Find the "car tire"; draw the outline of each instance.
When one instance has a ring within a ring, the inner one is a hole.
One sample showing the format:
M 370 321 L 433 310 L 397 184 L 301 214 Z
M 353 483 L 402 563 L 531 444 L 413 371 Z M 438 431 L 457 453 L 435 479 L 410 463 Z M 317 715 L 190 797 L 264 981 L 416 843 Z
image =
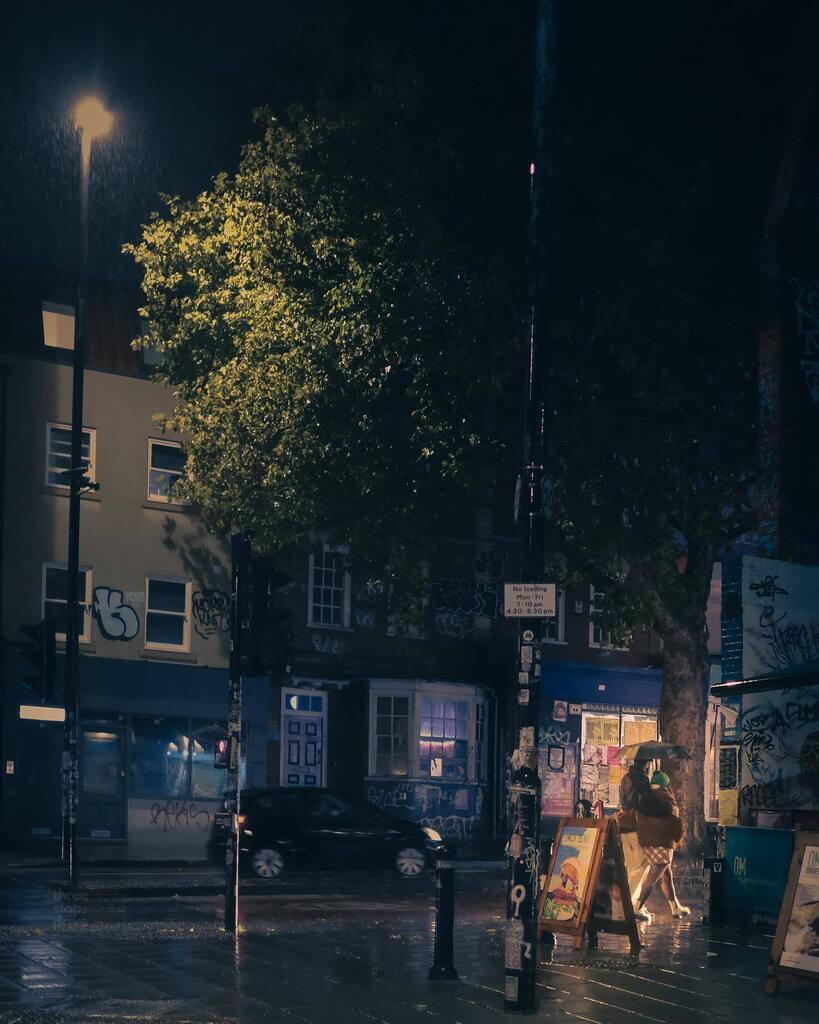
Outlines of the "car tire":
M 402 878 L 415 878 L 423 874 L 427 866 L 427 859 L 425 853 L 416 846 L 406 846 L 400 848 L 395 856 L 394 863 L 395 870 Z
M 252 851 L 249 858 L 250 866 L 253 875 L 258 878 L 271 881 L 280 877 L 285 869 L 285 859 L 280 850 L 274 847 L 261 847 Z

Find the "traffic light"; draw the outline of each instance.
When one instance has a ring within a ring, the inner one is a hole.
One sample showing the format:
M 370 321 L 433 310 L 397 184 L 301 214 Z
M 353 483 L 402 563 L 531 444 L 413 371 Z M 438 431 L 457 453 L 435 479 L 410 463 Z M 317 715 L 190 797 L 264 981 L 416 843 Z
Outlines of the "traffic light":
M 290 653 L 290 630 L 287 624 L 292 616 L 291 611 L 277 606 L 277 594 L 291 582 L 290 576 L 275 569 L 268 558 L 256 557 L 246 564 L 239 580 L 238 608 L 240 640 L 240 661 L 242 674 L 259 675 L 269 672 L 288 671 Z
M 22 659 L 33 667 L 33 674 L 24 676 L 22 681 L 36 691 L 43 703 L 55 703 L 55 670 L 56 648 L 55 627 L 54 620 L 45 618 L 39 624 L 22 626 L 20 631 L 32 642 L 23 648 Z

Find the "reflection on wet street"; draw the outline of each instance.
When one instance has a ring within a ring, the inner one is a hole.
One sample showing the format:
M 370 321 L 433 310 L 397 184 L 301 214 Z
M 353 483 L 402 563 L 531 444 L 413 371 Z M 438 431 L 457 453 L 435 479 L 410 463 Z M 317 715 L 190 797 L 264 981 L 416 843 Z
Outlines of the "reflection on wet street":
M 459 874 L 455 956 L 460 982 L 428 982 L 433 927 L 431 879 L 407 882 L 387 876 L 305 874 L 259 888 L 251 885 L 243 904 L 242 933 L 235 942 L 221 934 L 221 899 L 181 878 L 157 896 L 148 884 L 128 895 L 111 895 L 110 883 L 74 896 L 49 887 L 49 878 L 20 877 L 0 887 L 0 1023 L 145 1021 L 253 1024 L 257 1022 L 377 1022 L 395 1024 L 427 1018 L 470 1024 L 502 1020 L 504 889 L 499 871 Z M 606 1024 L 653 1022 L 694 1024 L 704 1020 L 804 1024 L 815 1019 L 815 991 L 805 985 L 783 983 L 778 997 L 765 996 L 763 984 L 771 930 L 705 929 L 695 917 L 675 922 L 659 908 L 655 923 L 644 927 L 644 948 L 637 957 L 630 955 L 626 938 L 601 935 L 598 950 L 578 952 L 569 944 L 541 948 L 539 1020 L 563 1019 Z

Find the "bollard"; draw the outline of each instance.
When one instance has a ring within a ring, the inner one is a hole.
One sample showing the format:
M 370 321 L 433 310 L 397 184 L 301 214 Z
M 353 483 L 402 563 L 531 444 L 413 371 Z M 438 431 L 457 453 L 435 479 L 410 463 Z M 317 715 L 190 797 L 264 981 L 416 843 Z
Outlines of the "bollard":
M 458 975 L 453 962 L 454 923 L 454 863 L 448 850 L 442 850 L 435 863 L 435 932 L 433 962 L 428 974 L 429 980 L 458 980 Z
M 703 862 L 703 891 L 702 924 L 707 925 L 716 925 L 724 922 L 723 904 L 724 860 L 720 858 L 705 858 Z

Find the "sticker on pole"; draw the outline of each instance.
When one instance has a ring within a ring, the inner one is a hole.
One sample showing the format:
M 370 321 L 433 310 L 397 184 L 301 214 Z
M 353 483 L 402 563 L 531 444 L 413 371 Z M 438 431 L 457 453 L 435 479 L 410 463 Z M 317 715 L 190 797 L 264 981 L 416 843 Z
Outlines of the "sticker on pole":
M 504 617 L 511 618 L 553 618 L 556 613 L 556 584 L 528 583 L 505 583 L 504 588 Z

